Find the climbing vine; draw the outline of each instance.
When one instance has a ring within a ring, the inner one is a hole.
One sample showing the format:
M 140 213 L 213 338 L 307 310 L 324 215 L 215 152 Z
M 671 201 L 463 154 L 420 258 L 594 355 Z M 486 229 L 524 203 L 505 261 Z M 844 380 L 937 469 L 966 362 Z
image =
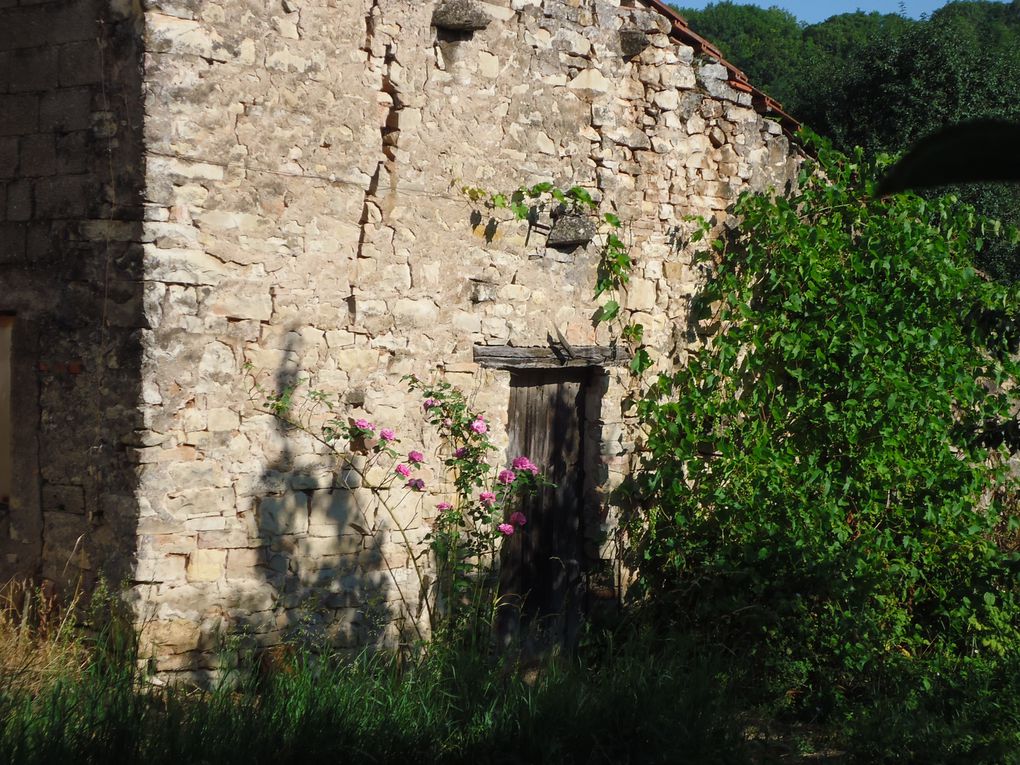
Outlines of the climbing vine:
M 636 322 L 626 321 L 621 305 L 622 294 L 628 284 L 633 266 L 633 259 L 625 240 L 624 224 L 614 211 L 601 211 L 601 205 L 587 189 L 577 186 L 561 188 L 550 182 L 542 182 L 531 186 L 518 188 L 509 192 L 492 192 L 476 187 L 465 186 L 460 190 L 472 203 L 481 204 L 490 212 L 505 211 L 512 215 L 512 219 L 534 225 L 543 214 L 591 217 L 597 221 L 594 238 L 598 254 L 598 262 L 592 299 L 598 300 L 604 298 L 594 318 L 596 325 L 604 323 L 610 326 L 614 333 L 613 343 L 622 340 L 632 353 L 631 370 L 638 377 L 651 366 L 651 359 L 643 344 L 644 326 Z
M 251 398 L 259 410 L 272 415 L 287 427 L 309 435 L 332 455 L 336 484 L 330 489 L 349 492 L 358 510 L 359 522 L 349 523 L 352 530 L 367 538 L 374 537 L 383 515 L 402 541 L 420 585 L 418 603 L 403 602 L 412 618 L 424 610 L 432 636 L 439 635 L 449 641 L 488 641 L 493 617 L 498 609 L 514 605 L 500 602 L 497 579 L 499 550 L 503 539 L 528 532 L 528 517 L 520 510 L 522 499 L 549 484 L 538 467 L 525 455 L 517 455 L 508 466 L 496 470 L 488 461 L 497 448 L 491 442 L 488 423 L 483 414 L 470 407 L 462 391 L 444 381 L 426 382 L 411 374 L 403 378 L 410 392 L 421 397 L 421 420 L 436 432 L 440 444 L 429 457 L 420 447 L 407 448 L 399 431 L 364 418 L 349 417 L 337 395 L 310 387 L 310 380 L 300 380 L 279 391 L 268 390 L 249 366 Z M 419 543 L 414 534 L 429 519 L 429 530 Z M 427 473 L 439 478 L 438 486 L 428 486 L 422 475 Z M 421 640 L 427 637 L 414 617 L 411 621 Z

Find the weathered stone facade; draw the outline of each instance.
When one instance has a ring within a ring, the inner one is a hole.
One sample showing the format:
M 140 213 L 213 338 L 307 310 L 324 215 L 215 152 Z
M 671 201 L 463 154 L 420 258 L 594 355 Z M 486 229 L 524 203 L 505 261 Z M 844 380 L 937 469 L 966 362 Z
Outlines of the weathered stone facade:
M 132 576 L 137 510 L 135 472 L 124 456 L 142 426 L 139 409 L 143 218 L 141 196 L 143 182 L 140 19 L 128 9 L 104 2 L 15 3 L 0 2 L 0 313 L 14 313 L 12 365 L 13 483 L 9 507 L 0 507 L 0 576 L 36 575 L 53 580 L 76 579 L 80 571 L 90 580 L 101 564 L 116 580 Z
M 5 3 L 2 10 L 0 92 L 0 197 L 3 201 L 0 309 L 17 312 L 16 342 L 19 473 L 30 476 L 4 524 L 8 567 L 63 580 L 131 564 L 132 598 L 162 670 L 214 669 L 216 635 L 242 628 L 271 645 L 300 623 L 313 621 L 341 641 L 394 640 L 408 625 L 402 601 L 415 602 L 420 588 L 402 540 L 385 517 L 373 518 L 368 539 L 350 529 L 358 505 L 339 490 L 317 444 L 256 412 L 246 393 L 245 363 L 281 383 L 312 373 L 317 387 L 339 392 L 352 413 L 401 430 L 406 441 L 431 445 L 400 376 L 441 374 L 464 389 L 491 419 L 497 443 L 505 443 L 511 372 L 476 365 L 475 345 L 546 346 L 557 330 L 574 346 L 606 345 L 607 329 L 593 327 L 596 252 L 548 248 L 545 234 L 520 224 L 477 222 L 461 186 L 502 191 L 545 180 L 585 187 L 618 209 L 637 265 L 622 302 L 652 349 L 671 356 L 687 342 L 687 309 L 700 277 L 682 237 L 682 216 L 721 214 L 743 188 L 784 187 L 798 163 L 779 124 L 763 117 L 726 68 L 670 37 L 672 21 L 640 0 L 502 0 L 440 4 L 419 0 L 147 0 L 139 7 L 119 2 Z M 623 369 L 605 368 L 590 399 L 586 474 L 594 504 L 626 474 L 635 437 L 621 404 L 629 379 Z M 427 496 L 398 520 L 420 541 L 438 496 Z M 611 535 L 592 533 L 593 555 L 612 556 Z M 52 28 L 74 18 L 59 41 Z

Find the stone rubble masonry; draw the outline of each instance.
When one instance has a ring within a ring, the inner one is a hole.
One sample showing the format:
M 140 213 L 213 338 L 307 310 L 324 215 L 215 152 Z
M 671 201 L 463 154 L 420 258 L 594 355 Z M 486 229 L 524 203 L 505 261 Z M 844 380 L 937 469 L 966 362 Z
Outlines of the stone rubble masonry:
M 137 520 L 136 475 L 124 456 L 128 444 L 141 435 L 142 422 L 136 403 L 139 397 L 141 346 L 141 191 L 143 182 L 141 76 L 141 19 L 119 4 L 90 0 L 0 2 L 0 311 L 15 313 L 12 359 L 15 484 L 9 512 L 0 517 L 0 577 L 29 576 L 69 583 L 81 578 L 90 586 L 101 570 L 119 582 L 134 576 Z M 171 575 L 174 562 L 168 558 L 157 567 Z
M 271 387 L 309 374 L 348 403 L 349 413 L 398 430 L 405 446 L 435 447 L 400 376 L 441 374 L 466 390 L 491 421 L 497 445 L 505 446 L 511 373 L 473 364 L 474 345 L 545 346 L 558 329 L 572 345 L 607 344 L 608 329 L 593 327 L 596 248 L 554 249 L 522 223 L 477 224 L 461 186 L 503 191 L 542 181 L 586 187 L 625 221 L 636 269 L 621 302 L 665 366 L 687 343 L 689 303 L 702 277 L 684 240 L 686 215 L 721 216 L 743 189 L 782 188 L 793 181 L 799 160 L 779 126 L 754 111 L 748 95 L 728 87 L 725 68 L 668 39 L 667 19 L 638 0 L 494 0 L 450 3 L 488 16 L 488 22 L 436 29 L 433 0 L 165 0 L 0 4 L 0 117 L 0 274 L 16 286 L 14 306 L 48 328 L 23 349 L 25 359 L 62 359 L 76 347 L 86 370 L 72 379 L 35 373 L 24 427 L 38 433 L 38 485 L 17 501 L 29 525 L 5 518 L 7 563 L 32 564 L 55 580 L 86 571 L 125 571 L 145 642 L 161 671 L 206 674 L 218 669 L 217 642 L 228 631 L 244 631 L 264 646 L 280 642 L 294 629 L 316 626 L 342 645 L 390 644 L 416 634 L 419 583 L 396 525 L 358 487 L 336 488 L 328 457 L 310 438 L 284 431 L 248 399 L 244 365 L 251 364 Z M 627 474 L 637 435 L 622 402 L 630 382 L 626 369 L 604 369 L 589 403 L 588 502 L 596 509 L 589 554 L 611 559 L 617 539 L 608 494 Z M 395 521 L 420 543 L 445 484 L 437 473 L 420 501 L 400 504 Z M 636 30 L 643 35 L 640 53 L 624 56 Z M 94 412 L 102 412 L 99 438 L 89 429 Z M 102 540 L 121 539 L 129 554 Z

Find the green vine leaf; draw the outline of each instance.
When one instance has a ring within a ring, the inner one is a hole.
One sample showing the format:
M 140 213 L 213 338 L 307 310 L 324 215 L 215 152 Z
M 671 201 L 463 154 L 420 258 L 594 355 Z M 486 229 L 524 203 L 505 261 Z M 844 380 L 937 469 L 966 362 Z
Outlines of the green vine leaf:
M 600 307 L 597 319 L 598 323 L 611 321 L 617 317 L 620 309 L 620 304 L 614 300 L 610 300 Z

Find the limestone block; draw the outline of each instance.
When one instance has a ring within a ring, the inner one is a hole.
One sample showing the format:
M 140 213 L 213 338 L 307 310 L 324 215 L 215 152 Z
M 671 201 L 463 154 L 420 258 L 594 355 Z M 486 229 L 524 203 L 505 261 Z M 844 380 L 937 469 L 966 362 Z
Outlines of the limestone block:
M 201 637 L 201 625 L 195 621 L 181 618 L 154 620 L 144 622 L 139 635 L 139 656 L 144 657 L 169 653 L 183 653 L 197 648 Z
M 180 490 L 175 485 L 168 488 L 176 493 L 161 500 L 160 509 L 176 520 L 184 520 L 191 517 L 198 517 L 210 515 L 219 515 L 224 511 L 232 509 L 234 505 L 234 492 L 232 488 L 216 489 L 209 489 L 199 488 Z
M 188 582 L 206 582 L 219 580 L 225 571 L 227 553 L 223 550 L 199 549 L 187 556 L 188 562 L 186 572 Z
M 453 329 L 459 333 L 464 334 L 471 334 L 481 332 L 481 317 L 473 313 L 466 311 L 455 311 L 450 317 L 449 321 Z
M 651 143 L 648 134 L 641 130 L 635 128 L 623 126 L 619 126 L 604 132 L 606 136 L 618 144 L 626 146 L 633 149 L 651 149 Z
M 186 573 L 186 555 L 168 555 L 161 558 L 143 558 L 138 560 L 134 576 L 135 580 L 145 582 L 167 582 L 184 581 Z
M 321 558 L 333 556 L 341 556 L 356 555 L 364 549 L 364 538 L 359 534 L 350 534 L 326 533 L 325 527 L 320 526 L 316 528 L 321 532 L 318 536 L 311 536 L 301 541 L 297 549 L 304 555 L 316 558 Z
M 206 489 L 224 486 L 229 482 L 222 467 L 218 462 L 211 460 L 194 460 L 192 461 L 173 463 L 168 466 L 168 472 L 173 488 L 184 486 L 197 488 L 181 492 L 182 497 L 199 499 L 198 494 L 202 489 Z M 211 493 L 201 497 L 201 499 L 214 499 L 219 500 L 227 495 L 220 493 Z
M 297 491 L 310 491 L 329 488 L 333 485 L 334 477 L 332 472 L 322 469 L 319 465 L 323 459 L 317 455 L 307 455 L 307 462 L 312 463 L 312 467 L 303 467 L 302 462 L 295 458 L 294 469 L 302 471 L 291 475 L 288 479 L 288 486 Z
M 547 246 L 555 248 L 573 247 L 586 244 L 594 238 L 596 231 L 595 222 L 589 217 L 578 215 L 563 215 L 556 219 L 547 239 Z
M 480 51 L 478 60 L 479 74 L 490 79 L 495 79 L 499 77 L 501 72 L 500 61 L 498 57 L 486 51 Z M 403 125 L 400 129 L 404 129 Z
M 697 83 L 696 75 L 692 67 L 688 65 L 673 66 L 663 67 L 660 76 L 661 83 L 664 87 L 682 90 L 689 90 L 695 88 Z
M 291 491 L 280 497 L 266 497 L 261 499 L 258 504 L 257 515 L 259 529 L 262 534 L 271 538 L 287 534 L 307 534 L 309 520 L 308 495 L 299 491 Z
M 181 54 L 188 54 L 219 61 L 226 61 L 229 55 L 223 44 L 223 38 L 214 30 L 207 27 L 196 21 L 184 19 L 148 11 L 145 15 L 147 34 L 147 44 L 150 50 L 161 53 L 170 52 Z
M 273 305 L 268 283 L 264 280 L 223 279 L 204 299 L 203 306 L 213 314 L 233 319 L 249 319 L 259 321 L 267 321 L 272 317 Z
M 648 311 L 654 308 L 656 300 L 656 292 L 655 283 L 651 280 L 639 278 L 631 278 L 626 288 L 627 296 L 627 307 L 632 310 L 637 310 Z
M 213 530 L 199 532 L 197 536 L 197 549 L 225 549 L 248 548 L 261 544 L 261 540 L 251 540 L 246 529 L 225 529 L 217 531 Z
M 224 169 L 221 165 L 175 157 L 164 157 L 148 156 L 147 161 L 147 169 L 151 175 L 173 181 L 220 181 L 224 179 Z M 198 184 L 191 184 L 180 187 L 179 193 L 184 194 L 183 199 L 202 205 L 209 191 Z M 186 196 L 190 189 L 196 196 L 192 198 Z
M 652 99 L 653 103 L 661 109 L 668 111 L 676 110 L 679 106 L 680 101 L 677 91 L 673 89 L 657 92 Z
M 202 284 L 215 285 L 228 275 L 228 270 L 223 262 L 201 250 L 193 249 L 163 249 L 151 244 L 144 244 L 143 249 L 143 267 L 149 280 L 177 284 Z
M 199 365 L 199 372 L 203 379 L 208 379 L 224 383 L 232 383 L 236 381 L 238 370 L 233 350 L 224 343 L 212 342 L 205 345 Z
M 199 532 L 204 531 L 222 531 L 226 529 L 227 525 L 227 519 L 222 516 L 202 516 L 204 517 L 190 518 L 185 520 L 183 524 L 186 530 Z
M 140 559 L 150 558 L 155 559 L 164 558 L 168 555 L 185 555 L 197 549 L 196 539 L 194 535 L 178 533 L 143 535 L 139 537 L 138 554 Z
M 348 349 L 353 347 L 355 343 L 355 335 L 349 331 L 343 330 L 330 330 L 325 332 L 325 338 L 328 349 Z
M 340 489 L 331 491 L 316 491 L 312 493 L 310 503 L 309 534 L 313 536 L 339 535 L 359 513 L 350 491 Z
M 599 70 L 593 68 L 583 70 L 568 83 L 567 87 L 574 90 L 588 90 L 601 93 L 606 93 L 613 89 L 613 82 L 604 76 Z
M 236 548 L 227 550 L 226 579 L 247 579 L 256 578 L 259 573 L 258 568 L 265 565 L 265 548 Z
M 591 42 L 583 35 L 567 27 L 561 27 L 555 36 L 554 40 L 554 44 L 557 49 L 578 56 L 587 56 L 591 51 Z
M 627 27 L 620 30 L 619 35 L 621 50 L 625 58 L 632 58 L 641 54 L 651 43 L 650 36 L 640 29 L 631 27 Z
M 439 313 L 439 308 L 432 299 L 428 298 L 411 299 L 407 298 L 401 298 L 396 301 L 393 307 L 393 314 L 397 328 L 420 329 L 431 329 L 434 325 Z

